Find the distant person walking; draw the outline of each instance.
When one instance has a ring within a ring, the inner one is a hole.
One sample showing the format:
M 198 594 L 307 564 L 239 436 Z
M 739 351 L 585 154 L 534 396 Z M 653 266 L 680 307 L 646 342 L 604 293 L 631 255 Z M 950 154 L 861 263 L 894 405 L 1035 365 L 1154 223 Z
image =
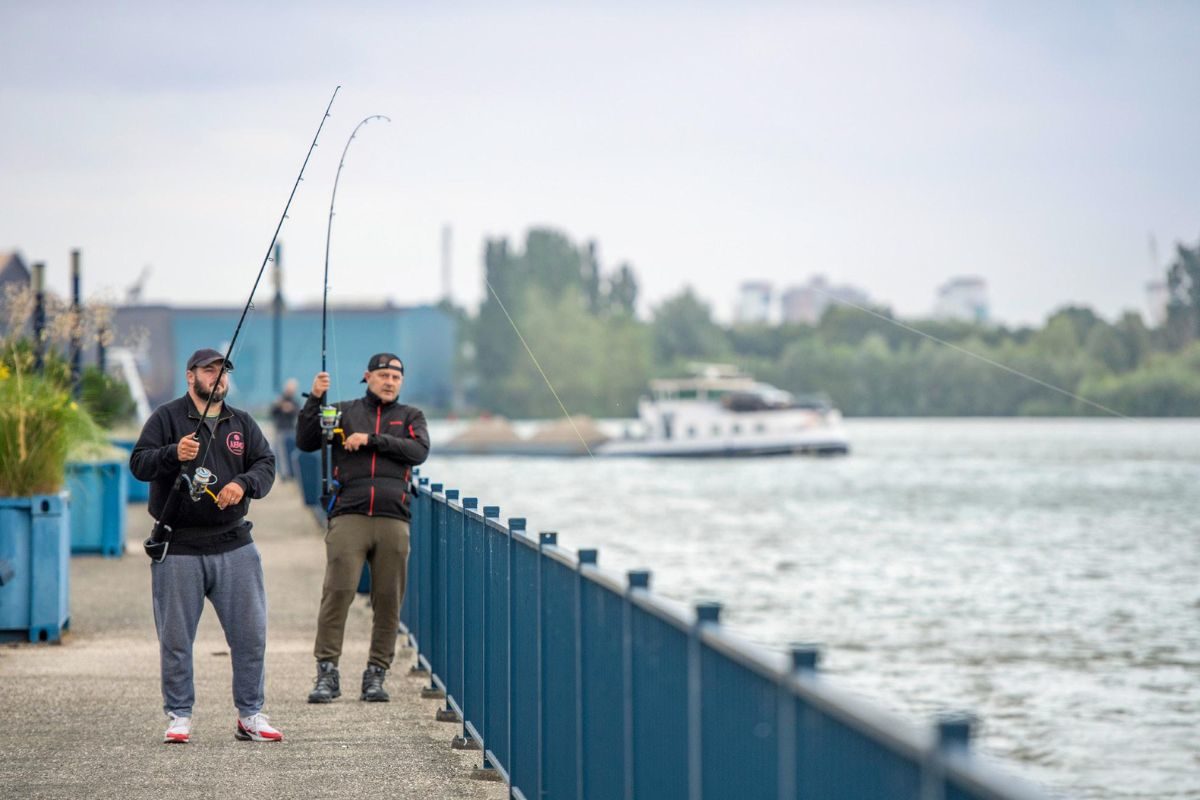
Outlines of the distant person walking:
M 373 624 L 368 663 L 363 675 L 360 700 L 383 703 L 390 699 L 382 683 L 394 657 L 400 610 L 405 590 L 409 550 L 410 486 L 412 467 L 424 462 L 431 447 L 425 418 L 420 409 L 396 402 L 404 379 L 404 363 L 393 353 L 372 355 L 362 378 L 368 389 L 362 398 L 335 404 L 341 413 L 341 435 L 335 435 L 332 451 L 332 473 L 336 482 L 325 541 L 327 560 L 314 650 L 317 666 L 315 685 L 307 700 L 311 703 L 327 703 L 340 696 L 339 664 L 347 615 L 357 587 L 364 561 L 370 565 Z M 311 393 L 299 415 L 296 444 L 304 452 L 318 451 L 323 443 L 319 412 L 330 385 L 329 373 L 321 372 L 314 377 Z
M 271 415 L 275 431 L 274 441 L 276 454 L 281 465 L 278 471 L 284 480 L 294 479 L 294 455 L 296 451 L 296 426 L 300 408 L 296 394 L 298 386 L 296 379 L 291 378 L 286 381 L 281 393 L 277 398 L 271 408 Z
M 251 523 L 245 519 L 251 499 L 263 498 L 274 482 L 275 460 L 267 441 L 251 416 L 222 402 L 228 389 L 227 375 L 219 376 L 224 357 L 218 350 L 202 349 L 190 356 L 186 366 L 187 394 L 158 408 L 147 421 L 130 456 L 133 476 L 150 483 L 149 513 L 159 520 L 182 472 L 204 466 L 217 478 L 196 503 L 187 498 L 176 501 L 174 518 L 165 521 L 174 531 L 164 558 L 151 563 L 153 611 L 160 645 L 161 688 L 168 721 L 164 742 L 188 743 L 195 695 L 193 676 L 193 644 L 206 597 L 212 603 L 230 648 L 233 678 L 233 699 L 239 715 L 233 733 L 239 740 L 280 741 L 283 735 L 263 716 L 266 636 L 266 600 L 261 559 L 251 536 Z M 207 404 L 208 414 L 200 425 Z M 226 363 L 226 374 L 234 367 Z

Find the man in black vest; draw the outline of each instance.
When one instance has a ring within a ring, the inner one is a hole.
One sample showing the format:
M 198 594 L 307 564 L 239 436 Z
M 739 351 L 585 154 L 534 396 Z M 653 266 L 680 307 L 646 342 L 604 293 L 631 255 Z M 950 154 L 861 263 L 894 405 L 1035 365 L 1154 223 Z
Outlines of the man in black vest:
M 363 398 L 334 404 L 341 414 L 340 432 L 333 435 L 332 472 L 336 487 L 325 538 L 327 559 L 314 653 L 317 663 L 317 676 L 309 703 L 326 703 L 341 695 L 338 667 L 347 616 L 365 560 L 370 566 L 373 625 L 368 663 L 362 682 L 361 701 L 385 702 L 390 699 L 382 684 L 394 657 L 401 608 L 406 584 L 409 538 L 411 468 L 426 460 L 430 444 L 425 418 L 419 409 L 396 402 L 404 379 L 404 363 L 393 353 L 372 355 L 362 379 L 368 388 Z M 296 441 L 299 449 L 310 453 L 322 447 L 321 407 L 331 382 L 328 373 L 317 373 L 311 391 L 298 419 Z

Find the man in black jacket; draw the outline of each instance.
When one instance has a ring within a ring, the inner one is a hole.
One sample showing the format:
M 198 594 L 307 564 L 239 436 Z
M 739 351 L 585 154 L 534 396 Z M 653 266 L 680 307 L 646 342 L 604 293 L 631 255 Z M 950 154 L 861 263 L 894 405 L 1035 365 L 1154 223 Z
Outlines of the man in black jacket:
M 404 377 L 404 363 L 393 353 L 372 355 L 362 379 L 368 388 L 363 398 L 335 404 L 341 414 L 340 433 L 335 433 L 332 451 L 332 474 L 337 486 L 325 539 L 327 559 L 314 653 L 317 663 L 316 683 L 307 700 L 311 703 L 328 703 L 340 695 L 339 661 L 347 616 L 365 561 L 370 564 L 373 624 L 368 665 L 363 675 L 361 700 L 384 703 L 390 699 L 382 683 L 394 657 L 401 605 L 406 585 L 409 538 L 411 468 L 426 461 L 430 444 L 425 418 L 419 409 L 396 402 Z M 316 374 L 311 392 L 298 418 L 296 442 L 299 449 L 310 453 L 322 447 L 321 406 L 331 383 L 328 373 Z
M 194 693 L 192 647 L 206 596 L 212 602 L 230 646 L 234 702 L 239 713 L 234 736 L 240 740 L 279 741 L 282 737 L 261 712 L 264 702 L 264 660 L 266 640 L 266 601 L 261 560 L 251 536 L 251 523 L 245 519 L 251 498 L 265 497 L 274 482 L 275 459 L 259 427 L 248 414 L 224 404 L 229 378 L 220 374 L 224 356 L 214 349 L 197 350 L 186 363 L 187 395 L 160 406 L 147 421 L 129 459 L 133 476 L 150 482 L 149 513 L 160 520 L 172 492 L 185 491 L 176 486 L 182 472 L 192 478 L 201 466 L 215 478 L 195 503 L 186 495 L 171 502 L 170 517 L 162 521 L 174 529 L 164 558 L 151 564 L 154 615 L 160 646 L 162 692 L 169 725 L 163 740 L 171 744 L 189 741 Z

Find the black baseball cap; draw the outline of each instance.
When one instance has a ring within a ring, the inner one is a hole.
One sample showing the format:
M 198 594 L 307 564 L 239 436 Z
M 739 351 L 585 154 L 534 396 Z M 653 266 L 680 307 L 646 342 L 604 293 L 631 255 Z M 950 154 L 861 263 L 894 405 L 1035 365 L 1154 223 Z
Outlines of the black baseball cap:
M 217 361 L 225 360 L 225 356 L 218 351 L 210 348 L 204 348 L 194 352 L 188 360 L 187 365 L 187 370 L 192 370 L 198 367 L 205 367 Z M 225 368 L 227 372 L 233 371 L 234 367 L 232 361 L 226 361 Z
M 390 353 L 379 353 L 372 356 L 369 360 L 366 370 L 369 372 L 381 369 L 396 369 L 392 362 L 399 362 L 399 372 L 404 376 L 404 367 L 403 362 L 397 355 Z M 366 382 L 365 376 L 362 382 Z

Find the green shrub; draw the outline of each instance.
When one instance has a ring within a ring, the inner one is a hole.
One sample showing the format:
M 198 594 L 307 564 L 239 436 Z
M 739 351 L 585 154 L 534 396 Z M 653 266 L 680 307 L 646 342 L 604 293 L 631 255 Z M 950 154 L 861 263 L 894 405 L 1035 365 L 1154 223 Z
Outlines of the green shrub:
M 83 408 L 72 400 L 67 389 L 55 378 L 32 372 L 32 358 L 10 346 L 7 359 L 0 363 L 0 496 L 16 497 L 57 493 L 64 485 L 66 460 L 77 452 L 84 455 L 106 444 L 103 434 Z
M 80 402 L 98 426 L 109 430 L 116 425 L 132 420 L 135 412 L 135 404 L 127 385 L 122 381 L 94 367 L 86 367 L 81 377 Z

